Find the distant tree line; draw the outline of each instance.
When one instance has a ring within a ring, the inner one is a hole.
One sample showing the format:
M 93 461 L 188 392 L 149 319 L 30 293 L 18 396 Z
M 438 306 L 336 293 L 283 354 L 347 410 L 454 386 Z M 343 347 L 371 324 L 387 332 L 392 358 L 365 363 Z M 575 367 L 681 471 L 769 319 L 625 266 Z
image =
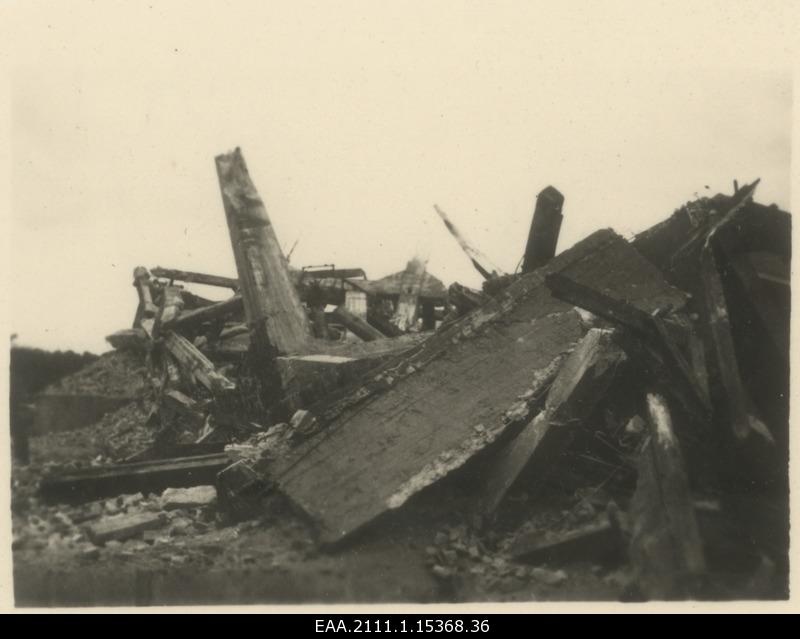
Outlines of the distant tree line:
M 27 398 L 41 391 L 46 387 L 64 377 L 77 371 L 97 359 L 97 355 L 86 352 L 82 354 L 71 351 L 57 351 L 53 352 L 34 348 L 12 346 L 10 353 L 10 385 L 11 397 L 22 399 Z

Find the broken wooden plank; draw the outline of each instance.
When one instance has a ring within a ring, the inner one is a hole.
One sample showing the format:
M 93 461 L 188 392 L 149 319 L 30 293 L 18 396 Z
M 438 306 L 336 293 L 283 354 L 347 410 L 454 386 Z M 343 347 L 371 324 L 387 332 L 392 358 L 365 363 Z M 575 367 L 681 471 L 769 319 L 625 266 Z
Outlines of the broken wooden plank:
M 647 396 L 648 424 L 649 436 L 640 455 L 639 477 L 630 508 L 631 532 L 630 556 L 634 566 L 639 586 L 648 599 L 670 599 L 691 597 L 706 570 L 705 558 L 687 478 L 678 441 L 674 432 L 669 407 L 662 396 L 650 392 Z
M 89 538 L 94 544 L 103 545 L 110 541 L 123 541 L 134 538 L 144 531 L 161 528 L 168 522 L 165 513 L 147 512 L 140 512 L 131 514 L 122 514 L 104 518 L 88 526 L 86 531 Z
M 790 311 L 788 298 L 783 304 L 779 296 L 773 294 L 769 287 L 759 275 L 750 259 L 749 254 L 737 254 L 718 241 L 714 245 L 719 248 L 726 262 L 731 268 L 737 279 L 747 301 L 780 355 L 788 359 L 789 355 L 789 333 Z
M 683 295 L 665 284 L 660 274 L 643 260 L 630 245 L 612 231 L 599 231 L 551 260 L 546 266 L 522 277 L 503 292 L 446 329 L 438 331 L 407 354 L 387 362 L 345 396 L 312 412 L 324 423 L 323 431 L 281 458 L 259 469 L 278 482 L 283 492 L 319 524 L 322 541 L 331 543 L 346 537 L 386 511 L 397 508 L 422 489 L 450 473 L 501 436 L 507 425 L 501 417 L 527 389 L 537 374 L 581 338 L 585 330 L 577 313 L 568 305 L 552 297 L 543 281 L 546 273 L 559 269 L 577 281 L 585 281 L 633 303 L 645 311 L 656 310 L 651 300 L 679 302 Z
M 418 298 L 422 283 L 426 273 L 426 262 L 415 256 L 407 265 L 401 279 L 401 291 L 399 296 L 395 313 L 391 320 L 402 332 L 406 332 L 416 324 L 418 314 L 419 302 Z
M 162 297 L 158 312 L 155 319 L 153 334 L 157 339 L 164 330 L 164 324 L 172 322 L 177 318 L 184 306 L 180 287 L 168 285 L 162 289 Z
M 236 291 L 239 287 L 238 279 L 175 269 L 156 267 L 151 270 L 152 276 L 168 279 L 171 281 L 180 281 L 230 289 Z
M 191 457 L 129 463 L 102 467 L 96 467 L 56 474 L 44 477 L 40 485 L 40 493 L 45 500 L 52 502 L 79 502 L 123 494 L 160 492 L 169 487 L 188 487 L 213 483 L 218 472 L 230 464 L 230 458 L 225 452 Z
M 374 309 L 368 308 L 367 315 L 367 322 L 382 333 L 385 337 L 398 337 L 404 333 L 394 324 L 390 320 Z
M 552 186 L 548 186 L 538 194 L 522 265 L 522 272 L 527 273 L 547 263 L 555 254 L 561 225 L 563 218 L 562 211 L 564 200 L 564 196 Z
M 596 404 L 607 392 L 625 358 L 623 351 L 613 343 L 613 330 L 592 328 L 581 340 L 568 356 L 554 359 L 556 373 L 551 379 L 543 409 L 529 422 L 538 392 L 529 393 L 506 417 L 511 421 L 527 424 L 518 435 L 504 444 L 489 467 L 481 496 L 478 501 L 481 515 L 492 515 L 523 469 L 529 464 L 536 465 L 536 477 L 540 482 L 547 474 L 550 466 L 558 462 L 560 455 L 573 439 L 573 426 L 587 417 Z M 540 387 L 546 378 L 535 385 Z
M 728 401 L 727 414 L 731 422 L 731 427 L 734 438 L 739 441 L 745 441 L 753 430 L 770 439 L 769 432 L 760 420 L 752 414 L 752 404 L 742 379 L 736 354 L 727 303 L 712 246 L 707 246 L 702 253 L 701 265 L 707 315 L 717 360 L 717 371 Z
M 456 240 L 475 268 L 486 280 L 490 280 L 494 278 L 505 274 L 503 270 L 496 266 L 481 252 L 471 244 L 455 226 L 443 210 L 434 203 L 434 208 L 444 223 L 447 229 Z
M 300 352 L 306 344 L 310 335 L 309 323 L 298 294 L 292 282 L 288 265 L 265 207 L 250 177 L 240 149 L 236 148 L 233 152 L 216 156 L 216 164 L 222 198 L 225 210 L 248 324 L 257 330 L 266 347 L 280 354 Z
M 354 334 L 358 337 L 365 341 L 371 341 L 385 337 L 380 331 L 372 326 L 367 322 L 349 311 L 343 305 L 338 307 L 333 311 L 332 316 Z
M 570 561 L 589 561 L 610 564 L 623 558 L 625 554 L 625 539 L 621 523 L 615 509 L 609 508 L 611 512 L 605 513 L 597 520 L 568 531 L 556 532 L 548 532 L 534 531 L 521 536 L 515 540 L 510 549 L 510 553 L 514 560 L 529 563 L 548 563 L 560 565 Z
M 686 242 L 674 251 L 670 258 L 670 266 L 674 267 L 681 263 L 694 264 L 694 259 L 719 231 L 736 225 L 737 221 L 742 219 L 746 213 L 760 179 L 742 188 L 731 197 L 717 196 L 716 201 L 721 206 L 719 211 L 712 203 L 704 207 L 699 202 L 693 206 L 687 205 L 688 210 L 692 211 L 696 208 L 702 209 L 705 216 L 695 222 L 695 229 Z
M 341 269 L 337 269 L 332 266 L 329 268 L 314 268 L 304 267 L 299 278 L 304 279 L 308 278 L 319 279 L 339 279 L 362 278 L 366 279 L 366 274 L 364 270 L 360 268 Z
M 700 336 L 693 329 L 687 332 L 688 338 L 689 362 L 695 379 L 700 390 L 708 403 L 711 404 L 709 380 L 705 349 L 705 344 Z
M 762 281 L 780 285 L 788 289 L 791 285 L 791 275 L 789 262 L 780 255 L 766 251 L 750 251 L 745 254 L 748 262 L 758 278 Z
M 643 335 L 654 336 L 655 332 L 648 314 L 620 299 L 615 298 L 595 288 L 574 281 L 559 272 L 548 275 L 545 279 L 545 283 L 553 294 L 558 298 L 610 321 L 630 329 Z
M 170 459 L 196 457 L 224 452 L 226 442 L 215 442 L 206 443 L 202 442 L 182 443 L 159 443 L 148 447 L 133 454 L 125 458 L 121 463 L 127 464 L 129 463 Z
M 172 329 L 178 331 L 185 331 L 189 329 L 193 329 L 208 322 L 215 322 L 222 321 L 241 312 L 243 305 L 243 300 L 241 296 L 237 294 L 227 300 L 221 301 L 208 306 L 201 307 L 190 311 L 186 311 L 163 322 L 163 329 Z
M 677 386 L 683 400 L 689 409 L 705 417 L 710 409 L 709 400 L 680 349 L 675 344 L 669 328 L 661 318 L 638 309 L 627 300 L 613 297 L 598 289 L 574 281 L 559 272 L 547 276 L 545 282 L 555 296 L 576 306 L 633 331 L 639 337 L 644 339 L 648 354 L 663 366 Z M 652 299 L 653 304 L 664 304 L 656 307 L 656 311 L 675 310 L 674 301 L 669 302 L 665 299 Z M 677 309 L 681 308 L 685 303 L 687 295 L 683 294 L 683 299 L 678 302 Z
M 213 363 L 185 338 L 171 330 L 164 338 L 164 345 L 166 349 L 178 364 L 187 378 L 201 384 L 212 393 L 222 393 L 236 389 L 235 384 L 217 371 Z

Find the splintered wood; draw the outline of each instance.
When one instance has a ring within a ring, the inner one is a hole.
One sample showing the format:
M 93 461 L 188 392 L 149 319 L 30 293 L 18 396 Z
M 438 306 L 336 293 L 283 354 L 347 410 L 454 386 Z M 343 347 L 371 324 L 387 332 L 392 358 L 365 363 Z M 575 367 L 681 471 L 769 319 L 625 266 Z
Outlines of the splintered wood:
M 543 409 L 517 436 L 504 445 L 489 470 L 480 504 L 484 514 L 491 514 L 497 507 L 524 467 L 533 460 L 538 466 L 539 476 L 544 475 L 572 440 L 575 425 L 587 417 L 596 404 L 605 394 L 626 357 L 620 348 L 613 343 L 613 331 L 606 329 L 591 329 L 568 357 L 559 356 L 553 363 L 553 376 L 545 376 L 536 382 L 520 401 L 519 406 L 507 416 L 510 421 L 529 421 L 531 404 L 536 402 L 545 383 L 550 386 Z
M 442 220 L 446 228 L 456 240 L 475 268 L 485 279 L 489 280 L 504 274 L 503 270 L 496 266 L 480 251 L 471 244 L 452 222 L 447 215 L 438 205 L 434 205 L 435 210 Z
M 199 383 L 212 393 L 222 393 L 235 389 L 235 384 L 218 372 L 212 362 L 184 337 L 174 332 L 169 332 L 164 339 L 164 346 L 179 365 L 181 370 L 189 380 Z
M 329 422 L 323 431 L 266 470 L 282 490 L 319 524 L 322 541 L 331 543 L 342 539 L 386 511 L 399 507 L 416 493 L 465 464 L 476 453 L 495 441 L 509 424 L 504 416 L 559 356 L 573 349 L 585 331 L 578 314 L 568 305 L 552 297 L 543 281 L 548 272 L 562 271 L 574 280 L 588 282 L 649 312 L 666 300 L 680 307 L 685 296 L 665 284 L 661 276 L 628 243 L 610 230 L 597 232 L 549 262 L 547 266 L 522 277 L 496 297 L 447 328 L 435 334 L 410 353 L 382 366 L 369 383 L 338 401 L 323 417 Z
M 270 347 L 280 354 L 299 353 L 306 344 L 310 335 L 309 323 L 298 294 L 292 282 L 287 263 L 264 205 L 250 177 L 241 151 L 237 148 L 233 152 L 216 156 L 216 166 L 238 274 L 238 278 L 248 323 L 259 331 L 268 341 Z
M 704 553 L 679 444 L 674 432 L 668 405 L 662 396 L 652 393 L 647 396 L 649 436 L 640 458 L 638 483 L 631 505 L 632 533 L 630 552 L 640 586 L 647 597 L 655 599 L 682 598 L 690 596 L 706 570 Z

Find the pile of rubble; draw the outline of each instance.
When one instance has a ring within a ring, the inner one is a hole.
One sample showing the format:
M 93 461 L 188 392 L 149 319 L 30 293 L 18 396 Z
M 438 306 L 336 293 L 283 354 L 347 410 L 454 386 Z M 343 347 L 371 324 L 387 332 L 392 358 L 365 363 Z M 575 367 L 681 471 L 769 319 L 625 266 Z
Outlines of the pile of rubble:
M 564 197 L 550 186 L 539 194 L 520 273 L 505 274 L 468 242 L 440 207 L 438 213 L 485 281 L 481 292 L 454 283 L 446 290 L 416 258 L 398 275 L 371 282 L 360 269 L 291 269 L 238 149 L 216 160 L 238 279 L 160 268 L 137 268 L 133 279 L 140 300 L 133 327 L 108 337 L 118 351 L 137 354 L 146 371 L 140 423 L 151 435 L 151 444 L 115 463 L 48 472 L 40 481 L 37 496 L 51 518 L 32 513 L 17 526 L 18 547 L 71 543 L 82 560 L 94 560 L 111 545 L 134 543 L 129 552 L 144 552 L 159 540 L 215 534 L 247 521 L 300 518 L 315 548 L 334 554 L 377 534 L 387 522 L 411 522 L 425 529 L 421 551 L 431 574 L 454 599 L 493 598 L 534 585 L 563 589 L 573 575 L 585 575 L 582 595 L 636 599 L 787 597 L 788 588 L 788 380 L 790 215 L 752 200 L 758 182 L 689 203 L 630 242 L 605 228 L 556 255 Z M 222 303 L 206 300 L 176 282 L 226 287 L 233 295 Z

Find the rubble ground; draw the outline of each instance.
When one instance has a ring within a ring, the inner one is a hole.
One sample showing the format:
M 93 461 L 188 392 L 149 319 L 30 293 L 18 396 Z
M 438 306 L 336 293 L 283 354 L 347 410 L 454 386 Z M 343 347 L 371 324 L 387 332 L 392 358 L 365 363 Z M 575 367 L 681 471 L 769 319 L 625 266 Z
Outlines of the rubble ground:
M 630 578 L 624 571 L 590 562 L 563 569 L 515 562 L 508 552 L 513 534 L 477 534 L 455 508 L 443 513 L 440 503 L 466 503 L 470 498 L 459 491 L 457 478 L 435 486 L 396 518 L 379 524 L 334 554 L 316 548 L 313 528 L 284 503 L 270 503 L 259 518 L 234 523 L 219 513 L 215 499 L 204 504 L 169 505 L 170 497 L 182 489 L 168 489 L 161 495 L 127 495 L 70 506 L 44 504 L 30 488 L 42 468 L 35 462 L 49 458 L 51 464 L 92 465 L 102 454 L 95 426 L 33 439 L 33 465 L 15 469 L 14 486 L 18 498 L 13 515 L 13 548 L 18 605 L 42 604 L 42 592 L 67 605 L 160 602 L 173 604 L 211 601 L 215 603 L 375 601 L 508 601 L 618 599 Z M 163 521 L 155 528 L 137 532 L 132 538 L 94 543 L 90 527 L 103 519 L 149 514 L 162 515 Z M 558 522 L 565 526 L 595 516 L 591 502 L 575 502 L 574 496 L 562 494 L 528 522 L 528 528 Z M 125 456 L 134 448 L 129 410 L 116 413 L 118 429 L 131 435 L 128 440 L 117 440 L 112 454 Z M 526 495 L 512 496 L 514 506 L 529 505 Z M 145 440 L 148 432 L 139 425 L 138 441 Z M 70 449 L 58 445 L 69 434 Z M 142 574 L 148 575 L 143 587 Z

